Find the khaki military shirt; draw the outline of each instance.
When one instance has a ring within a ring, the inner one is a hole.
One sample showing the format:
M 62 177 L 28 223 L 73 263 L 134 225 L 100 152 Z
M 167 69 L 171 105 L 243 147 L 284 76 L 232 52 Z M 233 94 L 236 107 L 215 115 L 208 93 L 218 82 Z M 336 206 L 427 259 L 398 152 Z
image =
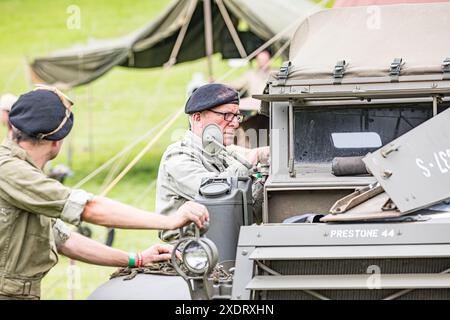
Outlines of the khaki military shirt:
M 201 139 L 190 131 L 187 131 L 183 139 L 169 146 L 162 157 L 159 169 L 157 182 L 156 201 L 156 212 L 163 214 L 171 214 L 176 212 L 179 207 L 187 201 L 192 200 L 198 193 L 199 188 L 203 179 L 213 177 L 223 177 L 248 175 L 248 169 L 233 158 L 223 152 L 216 156 L 212 156 L 203 150 Z M 167 241 L 172 240 L 176 232 L 172 231 L 160 232 L 160 238 Z
M 93 196 L 82 190 L 73 190 L 52 179 L 47 177 L 20 146 L 10 140 L 6 140 L 0 147 L 0 295 L 27 299 L 40 297 L 40 282 L 43 277 L 58 261 L 57 252 L 57 246 L 62 244 L 70 236 L 70 231 L 63 221 L 76 225 L 80 223 L 80 217 L 85 205 Z

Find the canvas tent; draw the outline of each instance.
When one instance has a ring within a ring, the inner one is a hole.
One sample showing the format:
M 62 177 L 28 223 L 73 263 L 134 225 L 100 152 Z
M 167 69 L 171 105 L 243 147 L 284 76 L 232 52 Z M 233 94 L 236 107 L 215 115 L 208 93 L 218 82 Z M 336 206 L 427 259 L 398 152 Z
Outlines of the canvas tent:
M 307 0 L 174 0 L 161 15 L 140 30 L 121 38 L 105 40 L 97 40 L 87 44 L 55 52 L 46 57 L 36 58 L 31 65 L 32 79 L 66 88 L 86 84 L 98 78 L 115 66 L 138 68 L 149 68 L 198 59 L 219 51 L 224 59 L 244 57 L 268 40 L 293 24 L 292 32 L 286 32 L 273 44 L 279 47 L 292 36 L 297 21 L 299 25 L 303 18 L 319 10 L 318 6 Z M 244 21 L 248 27 L 247 31 L 239 31 L 238 24 Z M 210 41 L 204 41 L 209 38 L 207 31 L 205 36 L 205 26 L 208 32 L 208 21 L 210 21 Z M 205 44 L 210 43 L 210 49 L 206 48 Z M 209 5 L 209 12 L 204 9 Z

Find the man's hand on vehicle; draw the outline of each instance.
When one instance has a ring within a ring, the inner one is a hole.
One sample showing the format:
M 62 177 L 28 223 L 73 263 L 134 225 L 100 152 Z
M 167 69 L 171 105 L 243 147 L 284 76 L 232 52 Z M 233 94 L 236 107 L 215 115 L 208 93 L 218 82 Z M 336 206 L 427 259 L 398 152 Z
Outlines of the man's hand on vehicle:
M 149 264 L 157 262 L 166 261 L 171 259 L 172 252 L 173 250 L 173 246 L 168 244 L 156 244 L 154 245 L 153 245 L 147 249 L 141 252 L 143 259 L 143 266 L 149 265 Z
M 267 146 L 264 147 L 262 147 L 251 149 L 247 156 L 247 160 L 254 165 L 256 165 L 259 163 L 267 164 L 270 154 L 270 148 Z
M 209 214 L 205 206 L 201 204 L 192 201 L 188 201 L 181 206 L 174 215 L 171 216 L 173 222 L 172 229 L 176 229 L 186 225 L 193 222 L 201 229 L 204 225 L 205 221 L 209 221 Z

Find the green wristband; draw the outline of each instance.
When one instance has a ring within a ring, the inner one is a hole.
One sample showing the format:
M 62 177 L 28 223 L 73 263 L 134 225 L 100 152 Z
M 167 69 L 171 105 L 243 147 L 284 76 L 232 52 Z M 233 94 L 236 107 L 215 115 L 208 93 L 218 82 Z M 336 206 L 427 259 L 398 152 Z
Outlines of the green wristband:
M 128 266 L 131 267 L 135 267 L 136 265 L 136 253 L 132 252 L 130 252 L 129 255 L 129 259 Z

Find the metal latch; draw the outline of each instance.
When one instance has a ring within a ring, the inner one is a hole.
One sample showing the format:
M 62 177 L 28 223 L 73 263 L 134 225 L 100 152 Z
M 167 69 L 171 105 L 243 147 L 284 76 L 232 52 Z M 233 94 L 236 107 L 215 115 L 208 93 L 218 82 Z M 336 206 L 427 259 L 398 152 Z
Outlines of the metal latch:
M 345 60 L 341 60 L 336 63 L 333 74 L 334 80 L 334 84 L 340 84 L 342 81 L 342 79 L 344 76 L 346 65 L 346 64 Z
M 443 62 L 442 66 L 443 74 L 443 79 L 450 79 L 450 57 L 447 57 Z
M 393 143 L 390 143 L 390 144 L 386 146 L 381 149 L 381 154 L 383 158 L 387 158 L 387 156 L 391 153 L 395 151 L 398 151 L 399 147 L 400 146 Z
M 402 62 L 402 58 L 395 58 L 393 62 L 391 63 L 390 67 L 390 71 L 389 73 L 391 77 L 391 81 L 398 81 L 399 76 L 400 74 L 401 68 L 403 64 Z
M 290 69 L 291 65 L 292 65 L 291 61 L 285 61 L 280 68 L 280 69 L 277 75 L 277 79 L 278 79 L 280 84 L 284 85 L 288 76 Z

